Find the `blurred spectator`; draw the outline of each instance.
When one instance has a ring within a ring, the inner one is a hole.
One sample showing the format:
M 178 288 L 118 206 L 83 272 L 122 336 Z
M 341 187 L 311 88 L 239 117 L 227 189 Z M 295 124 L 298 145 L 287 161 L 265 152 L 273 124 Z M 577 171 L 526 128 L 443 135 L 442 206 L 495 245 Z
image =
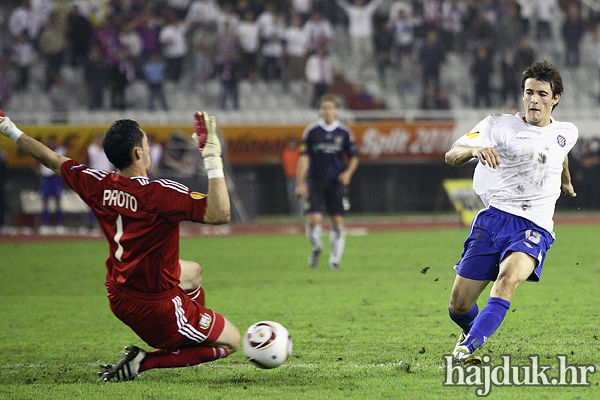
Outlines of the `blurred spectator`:
M 8 63 L 4 60 L 0 58 L 0 108 L 6 108 L 11 97 L 13 88 L 13 85 L 8 73 Z
M 444 46 L 448 49 L 457 50 L 457 41 L 461 36 L 463 32 L 463 25 L 462 23 L 466 9 L 466 3 L 461 0 L 445 0 L 442 4 L 442 29 Z
M 227 51 L 224 55 L 224 59 L 220 67 L 220 78 L 222 86 L 222 94 L 221 107 L 224 111 L 228 109 L 228 100 L 231 100 L 234 109 L 239 109 L 238 82 L 238 65 L 234 51 Z
M 424 110 L 445 110 L 450 108 L 449 101 L 447 97 L 443 91 L 437 92 L 433 84 L 429 84 L 424 92 L 422 97 L 421 102 L 420 108 Z
M 163 19 L 155 14 L 149 6 L 146 6 L 140 15 L 135 18 L 132 22 L 133 27 L 139 34 L 143 44 L 143 51 L 142 56 L 145 60 L 152 54 L 160 52 L 161 48 L 159 41 L 159 35 L 164 23 Z
M 24 30 L 17 38 L 17 40 L 13 45 L 11 55 L 11 62 L 17 69 L 17 82 L 15 86 L 15 90 L 18 91 L 26 90 L 29 85 L 30 69 L 36 59 L 36 52 L 32 41 L 28 38 L 27 34 Z
M 50 102 L 52 113 L 52 123 L 63 124 L 67 123 L 67 116 L 70 106 L 70 101 L 72 97 L 71 92 L 66 83 L 62 74 L 59 72 L 55 77 L 53 82 L 48 91 L 48 95 Z
M 221 11 L 218 15 L 217 20 L 217 32 L 220 33 L 224 30 L 227 24 L 228 29 L 236 33 L 240 19 L 235 10 L 234 5 L 230 2 L 225 2 L 221 7 Z
M 166 176 L 173 176 L 181 178 L 186 177 L 195 177 L 198 173 L 198 166 L 203 164 L 197 161 L 202 157 L 198 151 L 198 145 L 189 139 L 189 134 L 177 131 L 174 131 L 164 145 L 164 151 L 162 161 L 161 168 Z
M 31 4 L 30 0 L 21 0 L 21 4 L 13 10 L 9 18 L 9 30 L 13 37 L 18 37 L 23 32 L 25 32 L 28 39 L 36 41 L 42 29 L 47 21 L 49 12 L 52 10 L 52 3 L 48 0 L 37 0 L 38 6 L 34 8 Z
M 312 11 L 313 5 L 312 0 L 291 0 L 292 10 L 292 14 L 301 16 L 302 24 L 310 17 Z
M 286 28 L 285 33 L 285 60 L 283 72 L 283 83 L 287 86 L 290 81 L 302 80 L 304 77 L 304 63 L 307 53 L 308 39 L 306 35 L 306 31 L 303 28 L 303 23 L 301 15 L 294 15 L 292 18 L 291 25 Z
M 200 23 L 210 25 L 216 25 L 217 19 L 220 13 L 220 10 L 218 4 L 215 0 L 196 0 L 191 3 L 189 8 L 185 19 L 189 22 L 194 24 L 198 24 Z
M 237 0 L 235 6 L 235 10 L 240 20 L 243 20 L 247 11 L 250 11 L 254 17 L 262 11 L 262 4 L 258 4 L 256 1 L 250 0 Z
M 373 57 L 374 49 L 373 17 L 377 9 L 384 0 L 371 0 L 368 4 L 363 0 L 354 0 L 353 5 L 345 0 L 337 0 L 338 5 L 346 12 L 348 19 L 348 34 L 350 38 L 351 50 L 353 58 L 352 63 L 358 70 L 358 77 L 364 78 L 364 74 Z
M 519 16 L 517 6 L 513 3 L 509 3 L 506 10 L 507 14 L 502 18 L 498 26 L 495 44 L 499 50 L 503 50 L 508 47 L 514 47 L 520 42 L 525 33 L 523 30 L 523 24 Z
M 440 91 L 440 70 L 441 66 L 445 61 L 445 53 L 439 42 L 437 31 L 433 30 L 427 33 L 426 40 L 419 53 L 419 60 L 422 70 L 422 85 L 424 89 L 431 83 L 433 83 L 436 91 Z
M 238 38 L 235 32 L 232 27 L 230 27 L 228 23 L 224 23 L 221 33 L 217 33 L 216 50 L 212 56 L 217 64 L 223 64 L 227 53 L 232 53 L 237 56 L 238 52 Z
M 163 153 L 163 145 L 157 141 L 155 136 L 153 133 L 147 134 L 149 143 L 150 151 L 151 167 L 149 173 L 150 179 L 159 179 L 159 171 L 161 167 L 162 163 Z
M 486 47 L 482 46 L 477 50 L 474 62 L 471 68 L 471 73 L 474 84 L 473 102 L 473 106 L 477 108 L 483 107 L 490 108 L 492 105 L 491 90 L 491 77 L 493 73 L 493 66 L 491 54 Z
M 535 52 L 531 44 L 530 37 L 526 35 L 522 38 L 519 46 L 517 50 L 516 55 L 517 67 L 520 74 L 534 62 L 536 58 Z
M 392 31 L 397 58 L 401 65 L 406 63 L 410 63 L 412 58 L 413 46 L 415 38 L 414 29 L 417 21 L 410 15 L 407 12 L 404 8 L 400 8 L 395 16 L 390 20 L 389 25 Z
M 308 40 L 308 45 L 307 52 L 314 52 L 318 47 L 327 47 L 330 41 L 333 37 L 333 27 L 330 21 L 323 17 L 323 13 L 319 7 L 314 7 L 311 18 L 305 22 L 304 27 Z
M 575 171 L 575 181 L 580 183 L 577 186 L 578 201 L 584 209 L 597 209 L 600 205 L 600 186 L 598 183 L 600 180 L 600 138 L 595 137 L 588 139 L 583 139 L 578 144 L 580 148 L 579 162 L 580 168 Z
M 533 32 L 530 31 L 534 28 L 532 20 L 533 21 L 535 17 L 536 3 L 537 0 L 516 0 L 519 6 L 520 12 L 520 17 L 522 24 L 522 29 L 525 35 L 529 35 Z
M 495 39 L 496 31 L 494 26 L 486 17 L 486 12 L 480 8 L 477 11 L 474 21 L 466 29 L 466 34 L 468 38 L 468 49 L 476 51 L 478 48 L 485 47 L 491 50 L 495 44 Z
M 523 71 L 519 69 L 519 65 L 514 48 L 509 46 L 510 47 L 506 47 L 502 55 L 501 63 L 502 85 L 501 95 L 505 105 L 508 106 L 519 104 L 519 100 L 522 96 L 521 91 L 521 79 Z
M 580 43 L 584 33 L 584 24 L 581 15 L 579 6 L 575 4 L 571 4 L 568 9 L 567 18 L 563 24 L 562 29 L 562 36 L 564 40 L 565 50 L 565 65 L 569 67 L 578 67 L 580 63 Z
M 259 27 L 256 21 L 254 12 L 250 9 L 249 9 L 244 12 L 243 20 L 239 22 L 237 32 L 237 38 L 240 48 L 240 77 L 245 79 L 249 77 L 254 73 L 256 69 L 258 53 L 260 45 L 259 32 Z
M 536 28 L 536 38 L 541 41 L 553 41 L 553 36 L 552 27 L 551 25 L 553 21 L 560 19 L 561 15 L 560 7 L 557 0 L 531 0 L 532 3 L 535 3 L 535 15 L 537 23 Z
M 93 142 L 87 146 L 87 165 L 92 168 L 104 171 L 110 172 L 115 170 L 114 166 L 111 164 L 106 155 L 103 148 L 103 141 L 104 133 L 96 133 Z M 96 228 L 96 218 L 91 208 L 88 213 L 88 227 L 90 230 Z
M 120 48 L 120 61 L 122 64 L 121 68 L 126 70 L 129 83 L 135 79 L 135 73 L 140 67 L 139 63 L 143 53 L 144 47 L 143 41 L 139 33 L 134 28 L 134 23 L 124 23 L 120 28 L 118 37 Z
M 381 19 L 379 28 L 375 32 L 374 41 L 378 75 L 380 80 L 383 81 L 385 77 L 386 70 L 393 67 L 392 56 L 393 40 L 392 33 L 387 21 Z
M 159 41 L 162 45 L 163 56 L 165 57 L 167 66 L 167 78 L 178 83 L 182 75 L 183 61 L 188 52 L 188 46 L 186 36 L 189 26 L 188 22 L 180 20 L 175 13 L 169 13 L 167 19 L 167 23 L 161 30 L 159 36 Z
M 48 91 L 55 81 L 56 78 L 60 73 L 61 68 L 65 60 L 67 48 L 67 23 L 66 16 L 62 11 L 54 10 L 51 15 L 49 24 L 43 30 L 40 36 L 38 46 L 41 53 L 44 57 L 46 62 L 46 72 L 44 89 Z
M 190 6 L 190 0 L 167 0 L 166 2 L 169 8 L 174 11 L 177 15 L 179 19 L 183 19 L 186 15 Z
M 270 18 L 264 18 L 262 24 L 259 24 L 260 28 L 261 48 L 261 53 L 263 61 L 263 78 L 268 80 L 281 78 L 281 65 L 284 53 L 283 43 L 285 39 L 285 34 L 286 24 L 281 12 L 273 7 Z M 260 15 L 263 17 L 265 13 Z
M 152 54 L 148 60 L 142 65 L 142 70 L 144 78 L 148 86 L 149 92 L 148 110 L 154 111 L 156 106 L 155 105 L 156 101 L 160 101 L 160 105 L 163 110 L 168 110 L 168 107 L 163 87 L 164 81 L 166 74 L 166 64 L 161 58 L 160 54 L 157 52 Z
M 317 108 L 319 99 L 325 94 L 333 83 L 334 79 L 332 62 L 324 46 L 320 46 L 317 50 L 317 52 L 309 56 L 306 62 L 305 69 L 305 75 L 308 82 L 313 85 L 313 94 L 311 104 L 312 108 Z
M 442 0 L 422 0 L 421 2 L 423 23 L 426 30 L 434 30 L 439 31 L 441 30 L 441 26 L 443 14 L 442 7 Z
M 297 167 L 299 156 L 299 145 L 298 141 L 295 137 L 291 136 L 286 139 L 286 145 L 281 154 L 281 160 L 284 174 L 286 181 L 286 188 L 289 211 L 291 215 L 301 215 L 301 211 L 300 202 L 295 192 Z
M 194 82 L 201 83 L 212 78 L 214 74 L 216 58 L 215 55 L 216 44 L 218 40 L 216 33 L 216 27 L 203 23 L 201 23 L 194 31 L 192 38 L 192 45 L 193 49 L 192 54 L 193 65 L 192 73 L 194 78 Z
M 86 90 L 88 97 L 88 109 L 91 111 L 101 109 L 103 108 L 104 100 L 104 91 L 108 75 L 107 65 L 105 60 L 102 55 L 100 45 L 96 44 L 91 46 L 88 56 L 85 61 L 84 68 L 84 77 L 86 85 Z
M 118 28 L 114 21 L 115 17 L 110 17 L 105 20 L 104 24 L 96 30 L 93 38 L 92 43 L 99 46 L 102 58 L 105 62 L 107 70 L 108 82 L 108 86 L 110 90 L 110 98 L 111 108 L 121 110 L 125 110 L 125 100 L 124 93 L 127 82 L 127 75 L 121 68 L 121 52 Z
M 53 197 L 55 204 L 55 217 L 54 221 L 56 227 L 55 232 L 60 234 L 64 233 L 63 216 L 61 205 L 62 183 L 61 177 L 53 171 L 42 164 L 39 164 L 40 184 L 40 188 L 42 199 L 42 223 L 39 232 L 44 235 L 54 233 L 50 226 L 50 215 L 49 200 Z M 66 156 L 66 148 L 58 144 L 56 136 L 52 135 L 48 137 L 46 145 L 59 155 Z
M 92 168 L 110 172 L 115 170 L 114 166 L 111 164 L 106 155 L 103 148 L 103 141 L 104 133 L 97 133 L 94 135 L 94 139 L 92 143 L 88 145 L 87 150 L 87 165 Z
M 68 23 L 67 37 L 69 42 L 71 53 L 71 65 L 76 66 L 85 63 L 90 48 L 94 30 L 89 20 L 85 16 L 81 14 L 79 7 L 76 4 L 71 10 L 68 16 L 67 25 Z

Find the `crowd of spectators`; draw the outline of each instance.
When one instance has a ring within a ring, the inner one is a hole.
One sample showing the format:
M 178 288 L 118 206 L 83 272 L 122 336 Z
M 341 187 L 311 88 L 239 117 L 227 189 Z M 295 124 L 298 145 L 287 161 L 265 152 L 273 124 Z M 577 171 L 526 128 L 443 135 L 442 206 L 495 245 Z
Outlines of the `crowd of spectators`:
M 64 111 L 67 93 L 61 70 L 68 67 L 82 70 L 88 110 L 129 108 L 125 91 L 132 82 L 140 80 L 147 84 L 147 109 L 170 109 L 163 87 L 167 81 L 188 90 L 186 77 L 198 83 L 214 80 L 221 82 L 222 92 L 220 105 L 223 109 L 240 108 L 238 84 L 241 80 L 279 81 L 285 89 L 293 81 L 305 82 L 313 95 L 307 95 L 307 104 L 314 105 L 319 95 L 328 91 L 335 91 L 357 108 L 386 106 L 373 100 L 364 83 L 374 77 L 383 83 L 390 72 L 400 75 L 408 71 L 416 77 L 410 86 L 422 96 L 417 106 L 428 109 L 448 108 L 452 106 L 442 84 L 442 70 L 450 53 L 462 58 L 474 91 L 469 101 L 474 108 L 516 104 L 520 95 L 520 72 L 540 55 L 540 49 L 550 47 L 562 59 L 551 60 L 561 67 L 578 68 L 581 61 L 580 43 L 586 32 L 595 32 L 600 14 L 577 0 L 291 0 L 283 1 L 249 0 L 17 0 L 0 9 L 0 107 L 7 105 L 13 92 L 26 91 L 31 86 L 31 66 L 41 62 L 46 67 L 42 87 L 56 111 Z M 343 54 L 334 44 L 335 35 L 346 36 L 348 47 Z M 597 65 L 600 70 L 600 45 Z M 561 29 L 551 29 L 558 23 Z

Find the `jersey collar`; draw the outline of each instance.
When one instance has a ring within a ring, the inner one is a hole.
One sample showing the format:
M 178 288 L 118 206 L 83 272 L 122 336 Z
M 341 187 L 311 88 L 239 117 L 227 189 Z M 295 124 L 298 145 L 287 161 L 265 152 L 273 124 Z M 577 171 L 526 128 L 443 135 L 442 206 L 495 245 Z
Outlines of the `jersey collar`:
M 339 120 L 335 120 L 332 124 L 326 124 L 324 120 L 323 119 L 319 119 L 319 126 L 325 130 L 325 131 L 330 132 L 334 131 L 336 129 L 340 126 L 340 124 Z

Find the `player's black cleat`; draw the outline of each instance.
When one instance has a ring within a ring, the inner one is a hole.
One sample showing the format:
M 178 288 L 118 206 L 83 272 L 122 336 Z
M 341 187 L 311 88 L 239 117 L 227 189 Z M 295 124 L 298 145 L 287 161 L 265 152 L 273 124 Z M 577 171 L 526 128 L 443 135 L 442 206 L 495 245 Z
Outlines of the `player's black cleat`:
M 322 250 L 321 248 L 317 249 L 314 249 L 309 257 L 309 260 L 308 260 L 310 268 L 316 268 L 318 264 L 319 257 Z
M 119 382 L 132 380 L 139 375 L 139 367 L 146 356 L 146 352 L 137 346 L 125 347 L 125 354 L 117 364 L 104 366 L 105 370 L 98 372 L 99 376 L 98 382 Z

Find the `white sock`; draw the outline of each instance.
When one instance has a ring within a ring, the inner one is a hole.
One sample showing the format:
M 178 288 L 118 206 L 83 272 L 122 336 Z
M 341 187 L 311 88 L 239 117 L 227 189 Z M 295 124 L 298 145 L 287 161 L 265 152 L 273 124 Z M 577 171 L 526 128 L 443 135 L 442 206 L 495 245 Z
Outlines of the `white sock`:
M 331 253 L 329 261 L 331 265 L 332 263 L 339 264 L 340 260 L 341 260 L 345 245 L 345 240 L 346 234 L 344 226 L 339 226 L 331 229 L 329 234 L 331 247 Z
M 305 227 L 306 236 L 311 244 L 313 250 L 322 249 L 322 243 L 321 239 L 322 231 L 322 224 L 311 225 L 307 223 Z

